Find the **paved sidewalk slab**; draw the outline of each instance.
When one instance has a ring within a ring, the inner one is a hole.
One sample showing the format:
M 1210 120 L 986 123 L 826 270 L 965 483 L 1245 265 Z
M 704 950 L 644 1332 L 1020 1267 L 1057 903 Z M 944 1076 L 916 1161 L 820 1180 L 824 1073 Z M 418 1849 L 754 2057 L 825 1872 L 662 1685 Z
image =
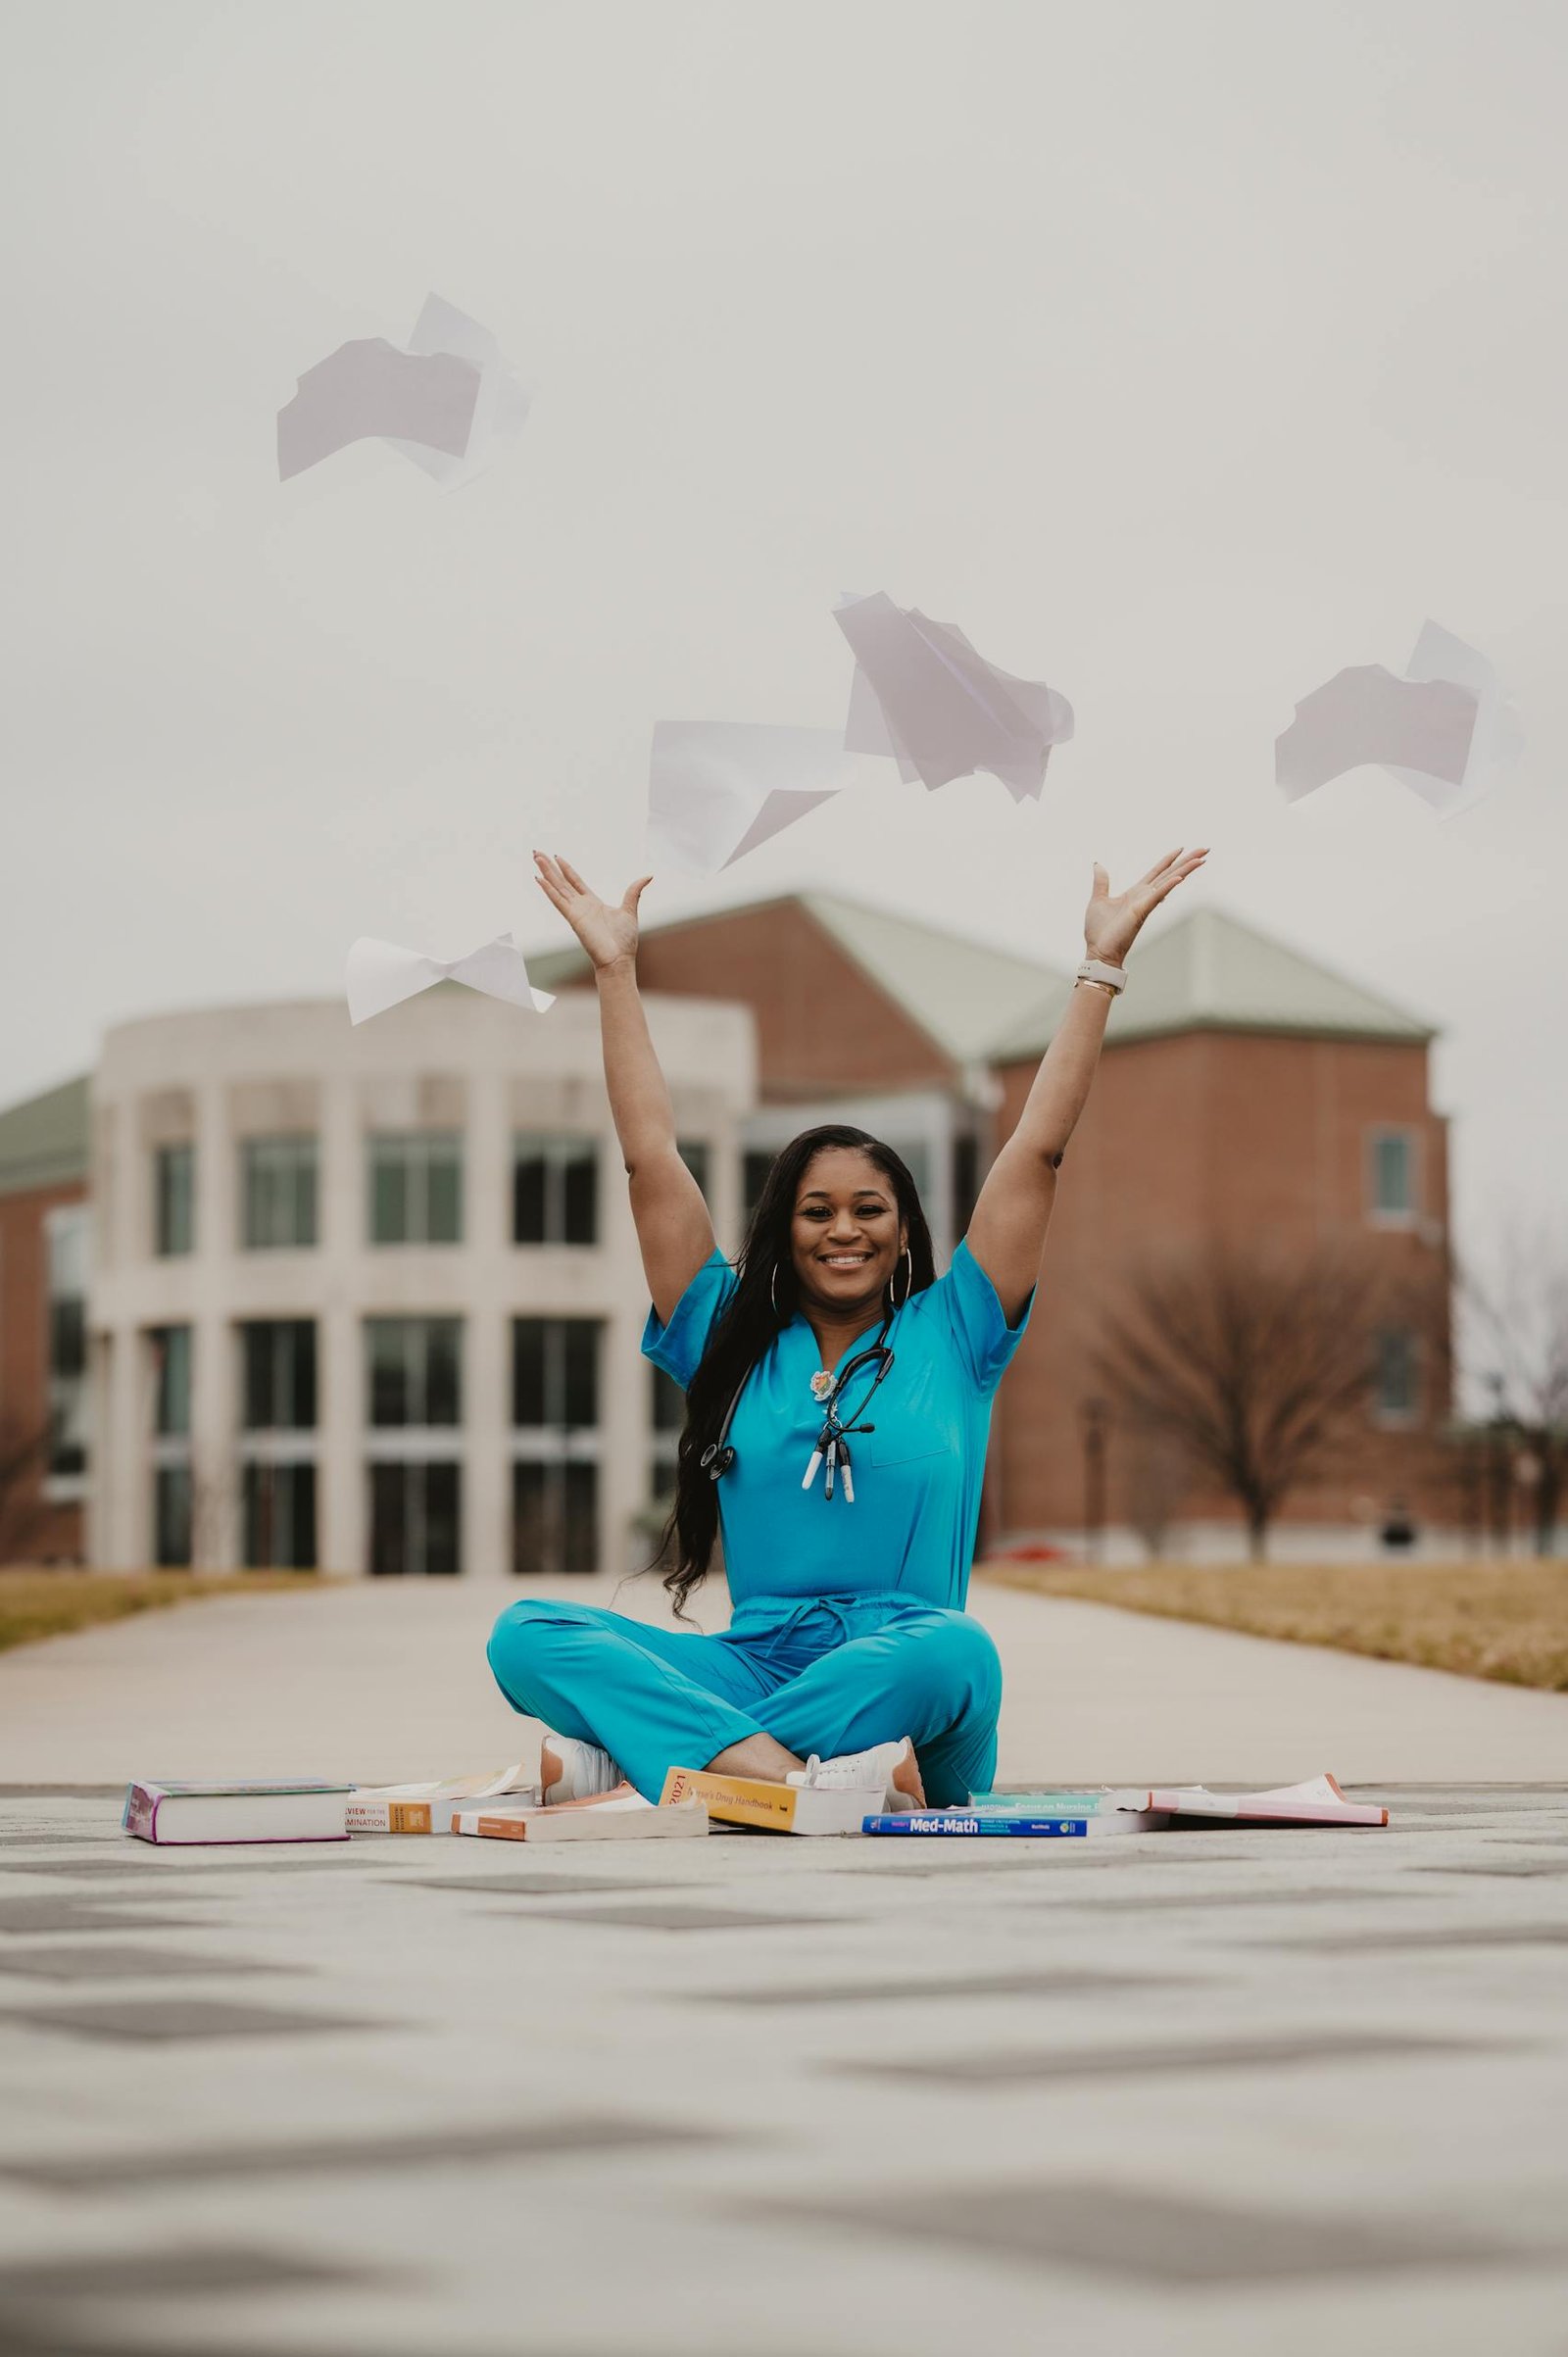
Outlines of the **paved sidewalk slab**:
M 372 1839 L 330 1850 L 158 1852 L 117 1837 L 117 1790 L 129 1773 L 311 1772 L 389 1779 L 530 1756 L 536 1735 L 493 1691 L 482 1648 L 502 1593 L 430 1583 L 202 1602 L 0 1656 L 0 2348 L 92 2357 L 1033 2357 L 1044 2346 L 1085 2357 L 1429 2356 L 1562 2357 L 1568 2298 L 1568 1700 L 976 1584 L 1007 1669 L 1004 1775 L 1272 1783 L 1332 1767 L 1393 1807 L 1389 1832 L 1226 1833 L 958 1849 L 750 1838 L 520 1857 L 504 1844 Z M 632 1583 L 621 1607 L 661 1613 L 659 1590 Z
M 515 1590 L 435 1581 L 348 1583 L 309 1595 L 244 1594 L 153 1613 L 0 1654 L 0 1784 L 107 1785 L 134 1776 L 299 1773 L 389 1781 L 531 1756 L 539 1730 L 513 1713 L 491 1680 L 483 1650 L 492 1621 Z M 1025 1593 L 977 1579 L 970 1603 L 996 1635 L 1006 1670 L 1001 1773 L 1074 1781 L 1295 1781 L 1329 1767 L 1344 1780 L 1568 1780 L 1568 1698 Z M 568 1584 L 571 1596 L 654 1619 L 668 1617 L 657 1583 L 586 1579 Z M 724 1625 L 723 1590 L 698 1599 L 705 1626 Z
M 301 1852 L 162 1852 L 119 1839 L 112 1796 L 10 1795 L 0 1807 L 0 2348 L 26 2357 L 1323 2357 L 1561 2355 L 1568 2303 L 1568 2026 L 1562 2002 L 1568 1877 L 1518 1878 L 1518 1859 L 1568 1865 L 1568 1784 L 1384 1787 L 1389 1832 L 1228 1833 L 1010 1845 L 1007 1853 L 756 1836 L 519 1859 L 506 1844 L 385 1839 Z

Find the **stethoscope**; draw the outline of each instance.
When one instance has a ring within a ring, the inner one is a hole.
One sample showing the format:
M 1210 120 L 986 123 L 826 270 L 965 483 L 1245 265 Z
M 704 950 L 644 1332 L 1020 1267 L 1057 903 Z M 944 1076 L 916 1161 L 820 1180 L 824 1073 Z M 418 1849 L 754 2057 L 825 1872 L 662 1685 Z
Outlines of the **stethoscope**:
M 874 1343 L 852 1358 L 835 1379 L 823 1401 L 824 1421 L 812 1450 L 801 1486 L 808 1491 L 812 1487 L 818 1468 L 825 1467 L 823 1496 L 831 1500 L 841 1473 L 846 1503 L 855 1503 L 852 1461 L 848 1436 L 852 1432 L 874 1433 L 875 1426 L 860 1421 L 868 1404 L 894 1364 L 894 1353 L 886 1341 L 896 1313 L 889 1309 Z M 717 1439 L 705 1449 L 699 1462 L 715 1483 L 736 1464 L 737 1454 L 728 1435 L 753 1369 L 749 1368 L 729 1402 Z M 841 1412 L 840 1401 L 855 1376 L 874 1365 L 875 1371 L 852 1411 Z

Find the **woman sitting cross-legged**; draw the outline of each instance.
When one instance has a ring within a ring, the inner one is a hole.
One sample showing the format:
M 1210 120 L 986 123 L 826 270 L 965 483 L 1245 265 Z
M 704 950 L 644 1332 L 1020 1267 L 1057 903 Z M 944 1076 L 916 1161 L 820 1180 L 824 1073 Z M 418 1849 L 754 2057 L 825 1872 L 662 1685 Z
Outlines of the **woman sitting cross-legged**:
M 894 1150 L 853 1127 L 808 1130 L 777 1155 L 733 1266 L 717 1251 L 703 1195 L 678 1154 L 671 1105 L 639 999 L 635 967 L 640 882 L 611 908 L 565 862 L 536 854 L 541 888 L 569 922 L 596 968 L 607 1082 L 653 1305 L 643 1349 L 687 1391 L 666 1584 L 679 1612 L 708 1571 L 720 1527 L 733 1606 L 730 1628 L 714 1636 L 651 1626 L 605 1609 L 547 1599 L 516 1601 L 499 1618 L 488 1658 L 512 1705 L 547 1724 L 540 1776 L 548 1801 L 585 1797 L 627 1780 L 655 1801 L 672 1765 L 778 1781 L 813 1775 L 816 1783 L 883 1792 L 889 1808 L 958 1802 L 992 1783 L 1003 1677 L 993 1640 L 963 1609 L 977 1526 L 992 1399 L 1026 1328 L 1062 1154 L 1089 1094 L 1121 963 L 1147 915 L 1205 856 L 1173 854 L 1119 897 L 1098 867 L 1086 920 L 1087 962 L 1015 1128 L 987 1173 L 967 1235 L 941 1278 L 911 1173 Z

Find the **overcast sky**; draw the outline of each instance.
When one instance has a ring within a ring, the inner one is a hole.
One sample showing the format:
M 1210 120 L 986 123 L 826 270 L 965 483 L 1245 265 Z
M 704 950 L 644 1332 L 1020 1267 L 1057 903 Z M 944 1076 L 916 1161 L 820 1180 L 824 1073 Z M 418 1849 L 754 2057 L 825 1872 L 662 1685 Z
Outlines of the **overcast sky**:
M 641 861 L 649 731 L 660 716 L 840 723 L 849 658 L 829 612 L 841 588 L 879 589 L 961 626 L 990 659 L 1064 691 L 1078 715 L 1038 807 L 1016 808 L 996 780 L 844 796 L 711 885 L 661 878 L 650 915 L 818 885 L 908 909 L 1067 965 L 1094 852 L 1121 876 L 1181 840 L 1214 847 L 1199 892 L 1441 1022 L 1437 1098 L 1455 1118 L 1460 1229 L 1478 1242 L 1515 1206 L 1560 1199 L 1568 1148 L 1564 592 L 1568 515 L 1566 18 L 1556 0 L 745 0 L 11 2 L 0 77 L 7 419 L 1 1103 L 84 1068 L 106 1024 L 172 1006 L 337 992 L 346 942 L 365 931 L 452 954 L 512 923 L 545 943 L 560 926 L 526 879 L 535 841 L 616 890 Z M 272 420 L 301 372 L 350 336 L 404 336 L 432 287 L 490 326 L 538 388 L 525 435 L 488 475 L 451 496 L 376 444 L 278 485 Z M 1298 698 L 1348 663 L 1402 666 L 1426 614 L 1487 651 L 1513 693 L 1530 750 L 1511 787 L 1446 825 L 1372 770 L 1286 809 L 1272 785 L 1272 744 Z

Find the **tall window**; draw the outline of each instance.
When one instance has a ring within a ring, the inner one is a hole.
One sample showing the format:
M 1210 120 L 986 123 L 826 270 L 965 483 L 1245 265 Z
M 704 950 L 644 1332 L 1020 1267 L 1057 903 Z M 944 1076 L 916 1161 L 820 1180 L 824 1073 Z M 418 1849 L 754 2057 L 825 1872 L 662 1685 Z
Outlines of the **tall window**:
M 157 1567 L 187 1568 L 192 1562 L 192 1481 L 189 1463 L 157 1464 L 154 1473 L 154 1557 Z
M 521 1318 L 513 1321 L 513 1423 L 517 1429 L 580 1429 L 597 1427 L 600 1326 L 597 1320 Z
M 461 1567 L 461 1470 L 454 1461 L 372 1461 L 370 1468 L 371 1498 L 370 1571 L 375 1576 L 457 1576 Z
M 567 1461 L 558 1464 L 520 1459 L 514 1462 L 514 1572 L 515 1576 L 555 1576 L 594 1573 L 599 1567 L 599 1505 L 597 1462 Z
M 368 1232 L 372 1245 L 461 1243 L 463 1233 L 463 1172 L 462 1138 L 458 1132 L 374 1133 L 368 1140 Z
M 317 1561 L 317 1469 L 314 1461 L 249 1460 L 242 1467 L 241 1512 L 243 1564 L 248 1568 L 313 1568 Z
M 1416 1140 L 1413 1130 L 1385 1128 L 1371 1131 L 1368 1142 L 1370 1213 L 1375 1223 L 1403 1224 L 1410 1221 L 1416 1213 Z
M 681 1158 L 698 1185 L 706 1200 L 710 1200 L 710 1151 L 707 1140 L 681 1140 L 676 1147 Z
M 979 1142 L 974 1134 L 960 1131 L 954 1137 L 952 1156 L 953 1215 L 954 1233 L 958 1239 L 966 1234 L 972 1217 L 979 1191 Z
M 154 1429 L 158 1439 L 178 1439 L 190 1436 L 192 1339 L 190 1326 L 180 1325 L 152 1330 L 149 1338 L 153 1352 L 155 1399 Z
M 455 1317 L 369 1318 L 366 1323 L 370 1464 L 370 1571 L 377 1576 L 456 1576 L 461 1569 L 462 1474 L 454 1435 L 462 1416 L 462 1321 Z
M 192 1384 L 192 1331 L 188 1325 L 155 1328 L 147 1334 L 153 1392 L 153 1560 L 159 1567 L 188 1567 L 192 1561 L 193 1483 L 190 1453 Z
M 250 1321 L 241 1325 L 242 1358 L 242 1427 L 248 1431 L 313 1431 L 317 1423 L 317 1346 L 315 1322 L 309 1320 Z
M 287 1135 L 248 1139 L 242 1145 L 243 1243 L 248 1250 L 311 1247 L 318 1242 L 318 1142 L 313 1135 Z
M 62 1206 L 47 1214 L 46 1231 L 48 1301 L 48 1394 L 50 1416 L 48 1481 L 54 1497 L 76 1493 L 87 1470 L 86 1300 L 88 1216 L 86 1206 Z
M 461 1420 L 461 1320 L 455 1317 L 373 1318 L 367 1321 L 369 1423 L 378 1429 L 457 1426 Z
M 241 1560 L 247 1568 L 310 1568 L 317 1562 L 315 1430 L 318 1416 L 317 1328 L 312 1320 L 268 1320 L 242 1323 L 241 1444 Z
M 158 1147 L 154 1154 L 154 1240 L 157 1256 L 176 1256 L 190 1253 L 195 1248 L 195 1147 L 189 1143 Z
M 650 1493 L 654 1502 L 665 1500 L 674 1494 L 679 1435 L 685 1422 L 685 1394 L 666 1370 L 650 1365 L 652 1437 Z
M 600 1322 L 586 1319 L 523 1318 L 513 1321 L 513 1441 L 514 1570 L 517 1575 L 586 1573 L 599 1568 Z
M 745 1215 L 749 1218 L 760 1200 L 776 1155 L 773 1149 L 749 1149 L 744 1152 L 742 1172 Z
M 594 1245 L 599 1236 L 598 1200 L 599 1144 L 594 1137 L 520 1134 L 514 1138 L 513 1167 L 514 1242 L 520 1245 Z
M 1417 1420 L 1420 1410 L 1420 1359 L 1418 1335 L 1407 1329 L 1384 1329 L 1376 1335 L 1373 1390 L 1375 1413 L 1379 1421 L 1391 1424 L 1407 1424 Z

